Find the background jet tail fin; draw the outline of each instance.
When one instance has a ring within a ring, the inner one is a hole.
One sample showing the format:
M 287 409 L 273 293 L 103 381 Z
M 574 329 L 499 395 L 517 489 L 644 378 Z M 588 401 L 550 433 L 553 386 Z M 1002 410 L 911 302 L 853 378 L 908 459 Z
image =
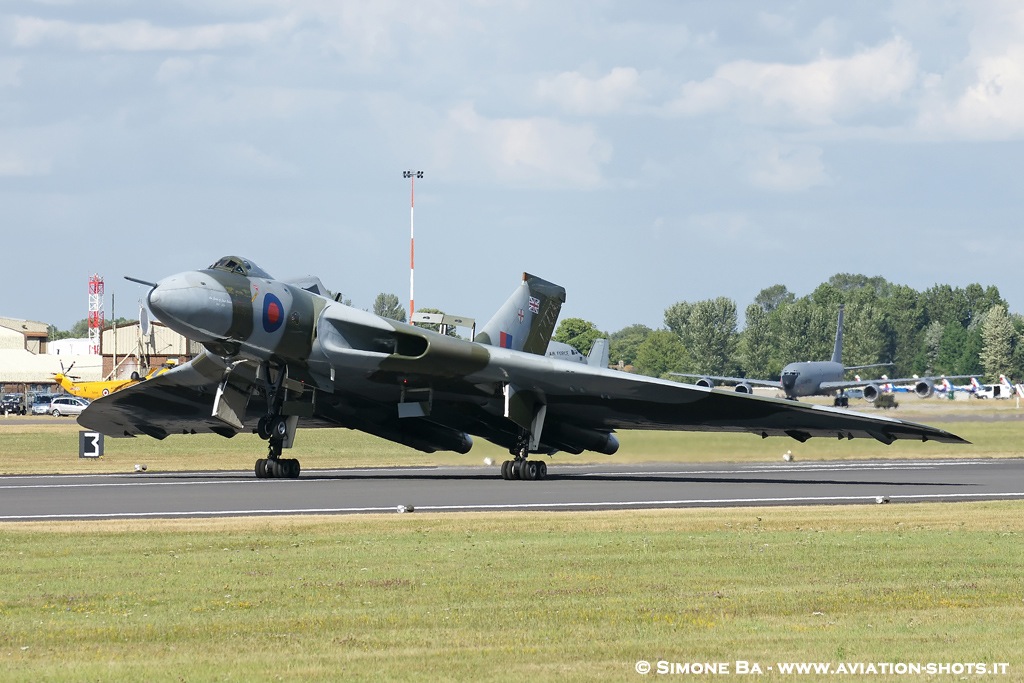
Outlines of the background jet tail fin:
M 591 366 L 603 368 L 608 368 L 610 359 L 609 354 L 609 339 L 601 338 L 594 341 L 593 345 L 587 357 L 587 364 Z
M 844 304 L 840 304 L 839 309 L 836 335 L 835 337 L 834 350 L 832 358 L 833 363 L 841 364 L 843 333 Z
M 476 342 L 541 355 L 546 353 L 566 294 L 565 288 L 524 272 L 522 283 L 475 337 Z

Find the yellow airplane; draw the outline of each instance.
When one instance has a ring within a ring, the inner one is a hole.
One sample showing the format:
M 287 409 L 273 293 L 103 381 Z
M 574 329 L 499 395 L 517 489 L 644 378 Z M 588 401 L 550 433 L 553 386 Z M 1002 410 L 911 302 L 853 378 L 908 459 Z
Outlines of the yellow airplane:
M 67 393 L 91 400 L 102 397 L 126 387 L 154 377 L 167 371 L 176 366 L 176 361 L 170 360 L 159 366 L 152 369 L 143 377 L 134 371 L 130 379 L 122 380 L 92 381 L 76 382 L 78 378 L 68 375 L 74 363 L 62 372 L 53 374 L 55 380 Z

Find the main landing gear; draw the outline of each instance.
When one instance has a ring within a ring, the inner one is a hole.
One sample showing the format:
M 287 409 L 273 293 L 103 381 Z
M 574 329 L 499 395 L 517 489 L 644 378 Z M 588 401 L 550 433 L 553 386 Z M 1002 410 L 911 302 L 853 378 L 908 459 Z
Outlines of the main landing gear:
M 286 372 L 283 367 L 277 369 L 276 378 L 272 379 L 270 362 L 263 364 L 268 413 L 258 420 L 256 432 L 260 438 L 268 441 L 268 457 L 259 459 L 255 462 L 255 474 L 257 478 L 299 478 L 301 469 L 298 459 L 280 458 L 285 442 L 289 435 L 288 419 L 280 413 L 285 393 L 281 391 Z
M 515 456 L 513 460 L 507 460 L 502 463 L 501 472 L 503 480 L 544 480 L 547 476 L 547 462 L 528 459 L 529 451 L 529 434 L 519 436 L 516 446 L 508 451 Z

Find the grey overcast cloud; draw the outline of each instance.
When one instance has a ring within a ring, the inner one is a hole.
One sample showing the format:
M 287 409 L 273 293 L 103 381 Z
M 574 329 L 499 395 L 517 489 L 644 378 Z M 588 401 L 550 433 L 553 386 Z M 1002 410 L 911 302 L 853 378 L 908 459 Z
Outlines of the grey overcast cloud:
M 288 0 L 4 0 L 0 7 L 0 154 L 5 292 L 0 314 L 68 326 L 87 315 L 89 275 L 106 278 L 106 315 L 135 317 L 144 289 L 121 276 L 155 280 L 182 270 L 205 267 L 226 253 L 246 256 L 280 279 L 314 274 L 363 309 L 382 291 L 409 298 L 410 187 L 403 170 L 425 171 L 415 188 L 416 304 L 486 320 L 528 271 L 567 287 L 563 317 L 584 317 L 609 332 L 637 322 L 659 328 L 670 304 L 727 295 L 743 310 L 761 289 L 780 282 L 801 297 L 839 271 L 877 276 L 922 290 L 938 283 L 996 285 L 1015 313 L 1024 307 L 1024 283 L 1018 271 L 1024 240 L 1020 227 L 1024 124 L 1024 5 L 1013 1 L 771 2 L 604 1 Z

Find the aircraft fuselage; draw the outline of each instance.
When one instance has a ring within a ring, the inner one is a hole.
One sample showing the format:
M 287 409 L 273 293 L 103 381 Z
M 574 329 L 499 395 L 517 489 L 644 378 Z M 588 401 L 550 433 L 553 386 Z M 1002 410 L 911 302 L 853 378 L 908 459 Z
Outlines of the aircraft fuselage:
M 809 361 L 792 363 L 784 367 L 781 376 L 782 385 L 787 398 L 794 399 L 798 397 L 829 394 L 834 392 L 830 389 L 822 390 L 821 385 L 826 382 L 842 381 L 846 370 L 842 364 L 831 361 Z

